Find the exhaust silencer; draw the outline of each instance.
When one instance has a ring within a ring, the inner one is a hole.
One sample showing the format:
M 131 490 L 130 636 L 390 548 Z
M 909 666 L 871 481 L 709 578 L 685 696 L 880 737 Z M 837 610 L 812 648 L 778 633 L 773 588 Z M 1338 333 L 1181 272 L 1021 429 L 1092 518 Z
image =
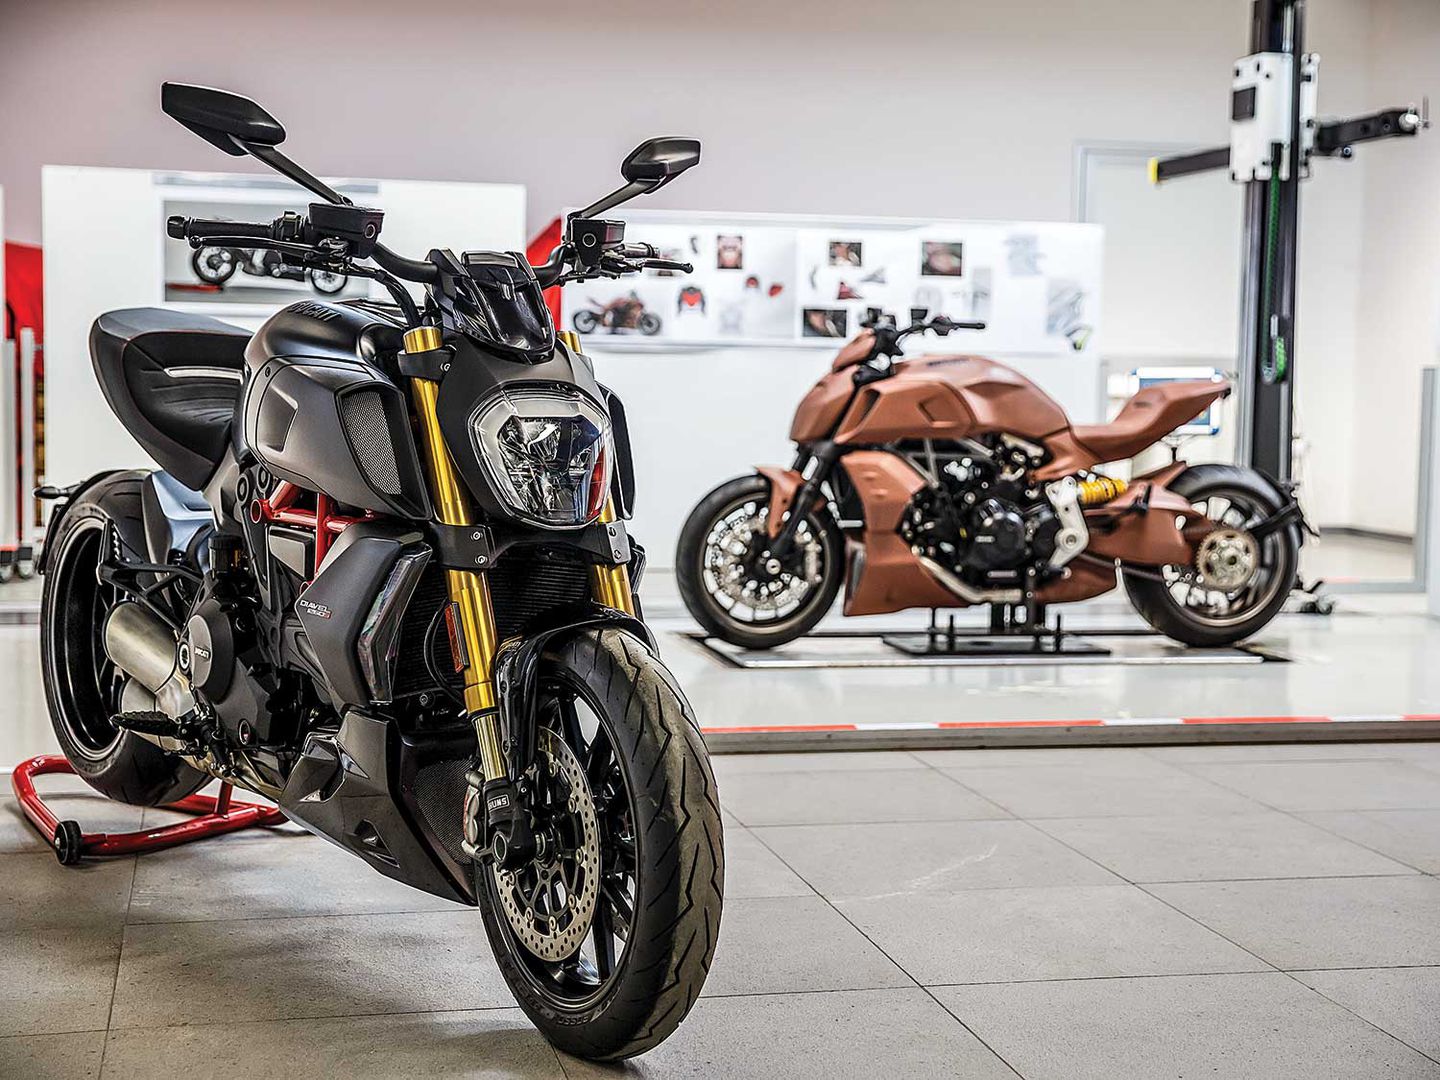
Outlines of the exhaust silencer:
M 194 702 L 186 677 L 178 670 L 178 646 L 171 630 L 156 616 L 137 603 L 125 602 L 112 609 L 105 623 L 103 641 L 106 654 L 124 673 L 155 697 L 156 708 L 172 717 L 180 716 L 192 709 Z

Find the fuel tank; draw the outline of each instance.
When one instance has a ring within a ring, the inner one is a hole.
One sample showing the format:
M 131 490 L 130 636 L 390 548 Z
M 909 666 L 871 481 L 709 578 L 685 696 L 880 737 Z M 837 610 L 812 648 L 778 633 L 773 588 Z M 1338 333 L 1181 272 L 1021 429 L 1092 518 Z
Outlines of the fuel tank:
M 1070 427 L 1065 411 L 1041 389 L 1017 371 L 987 358 L 963 356 L 932 356 L 899 362 L 893 375 L 856 388 L 848 365 L 829 372 L 802 400 L 792 424 L 791 439 L 802 444 L 832 437 L 837 443 L 855 445 L 878 444 L 904 439 L 956 439 L 1003 431 L 1038 442 Z
M 410 424 L 408 399 L 391 374 L 390 360 L 402 345 L 402 325 L 396 310 L 366 301 L 339 303 L 305 300 L 278 311 L 256 333 L 246 349 L 247 380 L 242 405 L 241 443 L 274 475 L 309 490 L 322 491 L 345 505 L 413 519 L 430 517 L 430 503 Z

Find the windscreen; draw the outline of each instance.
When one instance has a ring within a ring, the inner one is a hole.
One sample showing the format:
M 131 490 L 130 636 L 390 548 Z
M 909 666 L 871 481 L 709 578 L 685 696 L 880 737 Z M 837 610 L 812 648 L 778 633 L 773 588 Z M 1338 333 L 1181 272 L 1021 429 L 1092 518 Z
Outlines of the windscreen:
M 548 358 L 555 345 L 554 324 L 538 283 L 528 269 L 517 266 L 513 256 L 483 253 L 467 253 L 464 264 L 469 276 L 455 280 L 454 314 L 457 329 L 484 346 L 522 353 L 535 360 Z

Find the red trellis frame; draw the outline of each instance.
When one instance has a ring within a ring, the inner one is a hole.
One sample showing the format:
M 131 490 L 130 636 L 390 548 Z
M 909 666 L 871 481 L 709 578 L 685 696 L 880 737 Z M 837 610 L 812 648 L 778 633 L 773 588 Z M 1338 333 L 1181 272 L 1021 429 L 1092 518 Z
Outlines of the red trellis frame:
M 334 537 L 352 525 L 375 519 L 376 515 L 368 511 L 358 518 L 334 513 L 334 500 L 322 493 L 315 493 L 315 510 L 297 508 L 295 504 L 303 493 L 303 489 L 283 480 L 268 498 L 257 498 L 252 502 L 249 512 L 253 523 L 273 522 L 313 529 L 315 533 L 314 567 L 317 572 L 329 549 Z
M 75 820 L 60 821 L 42 799 L 34 784 L 35 777 L 50 774 L 69 774 L 75 771 L 62 755 L 41 755 L 18 764 L 11 777 L 11 787 L 26 816 L 51 845 L 62 865 L 75 865 L 85 857 L 125 856 L 152 852 L 245 829 L 276 826 L 288 820 L 280 810 L 269 806 L 232 800 L 232 785 L 223 783 L 217 796 L 191 795 L 165 808 L 197 815 L 191 820 L 129 833 L 84 833 Z

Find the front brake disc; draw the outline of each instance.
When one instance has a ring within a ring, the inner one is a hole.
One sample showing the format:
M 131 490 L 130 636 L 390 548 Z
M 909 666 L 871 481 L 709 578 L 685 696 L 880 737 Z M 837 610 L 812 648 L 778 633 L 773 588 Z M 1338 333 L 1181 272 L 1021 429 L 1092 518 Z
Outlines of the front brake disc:
M 537 786 L 549 785 L 553 806 L 562 807 L 553 828 L 548 829 L 545 846 L 530 863 L 511 871 L 490 867 L 502 911 L 518 941 L 537 958 L 554 963 L 572 956 L 580 947 L 591 928 L 599 896 L 601 857 L 597 812 L 584 770 L 570 747 L 552 729 L 540 729 Z

